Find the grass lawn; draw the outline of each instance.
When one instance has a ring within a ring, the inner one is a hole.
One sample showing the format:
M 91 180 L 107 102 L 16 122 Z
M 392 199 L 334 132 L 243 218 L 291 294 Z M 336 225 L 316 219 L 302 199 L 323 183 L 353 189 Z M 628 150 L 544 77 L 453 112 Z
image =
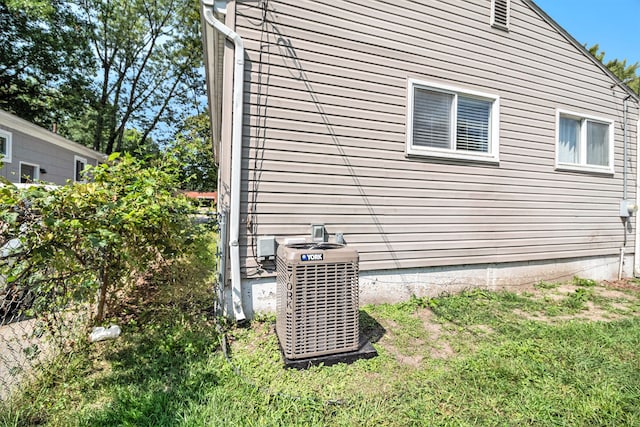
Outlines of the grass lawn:
M 145 302 L 131 305 L 119 340 L 82 346 L 59 362 L 38 383 L 32 384 L 0 410 L 0 425 L 111 426 L 276 426 L 549 425 L 640 426 L 640 287 L 632 282 L 600 283 L 576 278 L 572 283 L 541 283 L 523 293 L 475 291 L 429 299 L 414 299 L 403 304 L 367 306 L 361 310 L 361 330 L 373 343 L 380 355 L 373 359 L 300 371 L 283 369 L 274 330 L 274 317 L 263 317 L 241 327 L 227 327 L 226 339 L 230 363 L 225 357 L 207 299 L 210 292 L 195 286 L 160 286 L 145 293 Z

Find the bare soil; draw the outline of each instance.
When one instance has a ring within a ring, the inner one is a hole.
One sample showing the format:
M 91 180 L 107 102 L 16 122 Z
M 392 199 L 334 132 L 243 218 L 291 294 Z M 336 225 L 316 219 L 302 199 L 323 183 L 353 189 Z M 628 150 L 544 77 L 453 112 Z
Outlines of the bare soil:
M 584 303 L 584 307 L 573 314 L 552 316 L 541 312 L 529 312 L 522 310 L 514 310 L 514 314 L 518 317 L 530 320 L 552 323 L 573 320 L 604 322 L 619 320 L 626 317 L 640 315 L 640 286 L 631 280 L 622 280 L 613 282 L 605 281 L 595 286 L 579 286 L 571 284 L 563 284 L 551 289 L 528 288 L 521 290 L 535 299 L 542 301 L 552 301 L 557 302 L 572 297 L 579 289 L 583 289 L 589 294 L 593 294 L 592 298 Z M 422 322 L 427 338 L 426 343 L 422 340 L 415 340 L 399 348 L 396 344 L 396 337 L 393 331 L 399 326 L 391 320 L 384 320 L 385 334 L 381 337 L 380 342 L 400 363 L 410 366 L 418 366 L 426 356 L 435 359 L 447 359 L 455 355 L 455 351 L 450 344 L 448 338 L 457 333 L 454 327 L 450 328 L 428 308 L 417 310 L 416 315 Z M 486 325 L 474 325 L 469 331 L 480 337 L 489 335 L 493 332 L 492 328 Z

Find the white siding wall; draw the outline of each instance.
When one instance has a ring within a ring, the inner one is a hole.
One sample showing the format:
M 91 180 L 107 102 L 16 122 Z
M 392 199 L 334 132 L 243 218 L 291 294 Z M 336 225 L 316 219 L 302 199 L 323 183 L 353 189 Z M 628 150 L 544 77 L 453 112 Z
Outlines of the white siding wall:
M 329 233 L 341 232 L 361 253 L 361 270 L 447 266 L 612 255 L 617 254 L 624 240 L 624 228 L 618 215 L 622 189 L 622 101 L 626 94 L 595 64 L 521 0 L 513 0 L 509 33 L 490 27 L 490 0 L 463 1 L 270 0 L 265 12 L 258 1 L 236 3 L 236 30 L 243 38 L 247 49 L 242 210 L 244 275 L 250 278 L 273 272 L 258 270 L 254 260 L 256 235 L 275 235 L 279 238 L 308 234 L 310 223 L 324 223 Z M 405 152 L 407 81 L 409 77 L 494 94 L 500 97 L 500 165 L 406 157 Z M 555 171 L 555 124 L 557 108 L 615 120 L 615 176 Z M 638 105 L 630 101 L 629 158 L 634 162 Z M 635 163 L 629 169 L 630 198 L 635 198 Z M 628 234 L 627 252 L 633 251 L 633 233 Z

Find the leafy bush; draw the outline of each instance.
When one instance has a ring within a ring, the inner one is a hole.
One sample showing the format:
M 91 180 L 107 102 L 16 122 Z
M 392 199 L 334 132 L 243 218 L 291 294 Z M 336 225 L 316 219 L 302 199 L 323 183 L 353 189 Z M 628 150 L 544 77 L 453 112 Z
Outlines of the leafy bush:
M 20 242 L 14 249 L 3 252 L 0 258 L 0 275 L 5 277 L 5 287 L 17 290 L 27 290 L 35 296 L 33 308 L 41 312 L 60 310 L 72 303 L 97 302 L 94 322 L 103 321 L 108 300 L 138 273 L 142 272 L 176 254 L 183 252 L 191 241 L 192 230 L 188 215 L 193 212 L 193 207 L 187 199 L 177 194 L 178 178 L 176 164 L 147 165 L 129 155 L 120 156 L 114 153 L 106 163 L 87 170 L 92 179 L 86 183 L 77 183 L 51 189 L 38 186 L 22 189 L 6 184 L 0 188 L 0 248 L 11 240 Z

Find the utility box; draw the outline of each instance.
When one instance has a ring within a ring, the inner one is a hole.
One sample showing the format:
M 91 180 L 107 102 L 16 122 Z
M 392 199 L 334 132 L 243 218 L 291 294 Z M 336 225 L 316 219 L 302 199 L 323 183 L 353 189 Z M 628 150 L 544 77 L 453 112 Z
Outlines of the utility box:
M 257 238 L 257 257 L 259 261 L 262 261 L 275 259 L 276 253 L 277 244 L 276 240 L 274 236 L 262 236 Z

